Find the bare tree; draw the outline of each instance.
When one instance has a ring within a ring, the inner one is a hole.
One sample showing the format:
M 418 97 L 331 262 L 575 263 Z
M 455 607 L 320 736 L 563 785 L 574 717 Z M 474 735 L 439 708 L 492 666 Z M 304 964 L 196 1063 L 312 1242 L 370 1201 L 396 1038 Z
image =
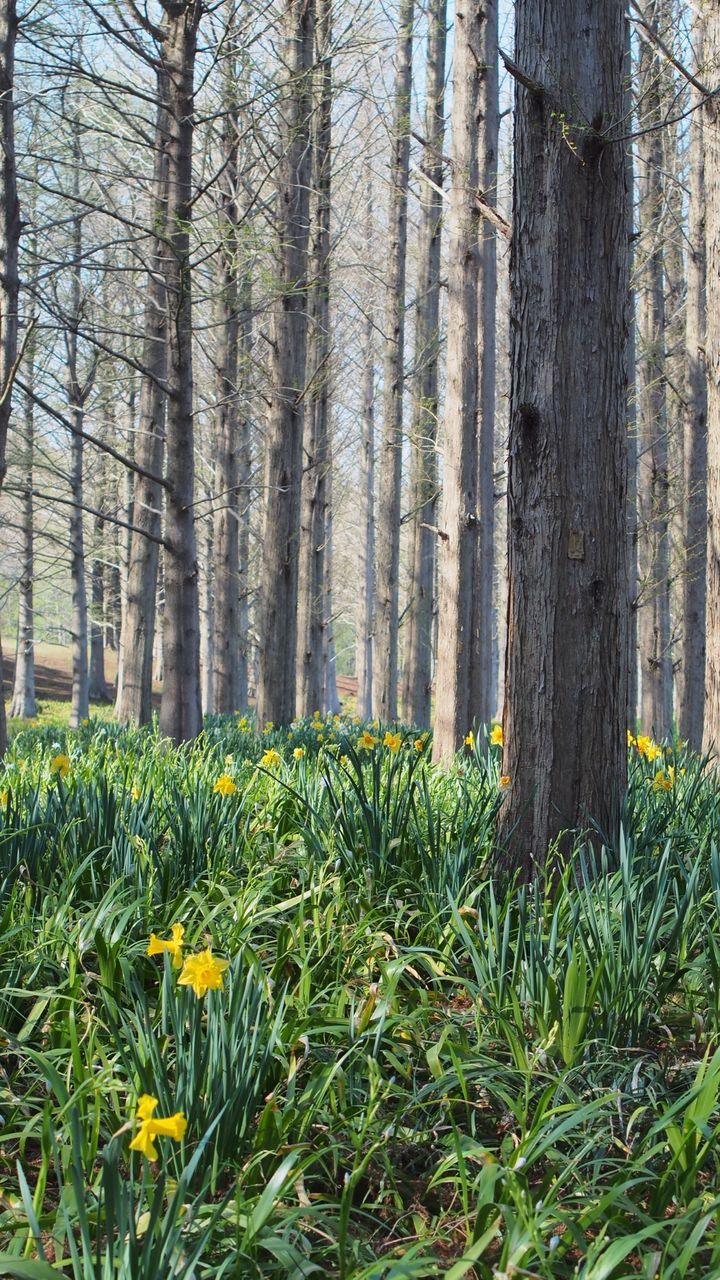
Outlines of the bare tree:
M 703 739 L 704 749 L 717 751 L 720 747 L 720 95 L 720 6 L 708 5 L 705 10 L 706 31 L 705 56 L 706 76 L 714 95 L 705 101 L 703 128 L 705 164 L 707 280 L 707 327 L 705 348 L 708 380 L 708 438 L 707 502 L 708 506 L 707 540 L 705 705 Z
M 375 405 L 375 364 L 374 341 L 375 322 L 372 292 L 364 303 L 362 351 L 363 372 L 359 494 L 358 592 L 357 596 L 355 669 L 357 682 L 357 705 L 359 714 L 368 719 L 372 713 L 372 695 L 375 519 L 374 511 L 375 449 L 374 411 Z M 365 203 L 365 247 L 368 261 L 373 261 L 373 188 L 371 172 L 367 169 L 365 175 L 366 190 Z
M 560 833 L 595 820 L 611 841 L 616 836 L 626 771 L 627 638 L 626 427 L 628 261 L 626 167 L 624 151 L 623 6 L 616 0 L 521 0 L 516 5 L 516 56 L 511 68 L 516 80 L 512 289 L 512 370 L 508 485 L 509 590 L 503 772 L 509 779 L 498 822 L 504 867 L 518 867 L 529 878 L 542 870 Z
M 414 0 L 400 0 L 394 91 L 388 233 L 389 237 L 385 300 L 385 339 L 383 369 L 383 428 L 378 457 L 378 507 L 376 523 L 376 594 L 374 612 L 373 669 L 373 708 L 375 715 L 385 722 L 397 717 L 400 531 L 402 465 L 407 215 L 410 149 L 412 62 Z

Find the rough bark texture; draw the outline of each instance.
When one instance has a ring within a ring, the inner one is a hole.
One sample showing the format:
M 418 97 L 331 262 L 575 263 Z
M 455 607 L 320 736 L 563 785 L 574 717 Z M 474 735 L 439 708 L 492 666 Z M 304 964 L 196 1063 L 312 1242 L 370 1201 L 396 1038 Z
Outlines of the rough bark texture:
M 528 878 L 545 868 L 551 844 L 562 831 L 596 820 L 611 839 L 615 839 L 626 774 L 627 623 L 626 456 L 627 198 L 624 146 L 612 137 L 623 132 L 623 4 L 614 0 L 518 0 L 516 59 L 524 79 L 516 85 L 513 236 L 511 278 L 512 368 L 508 491 L 509 589 L 503 773 L 511 777 L 499 818 L 499 835 L 506 868 L 519 867 Z
M 273 305 L 273 339 L 270 364 L 271 398 L 267 424 L 265 472 L 266 503 L 261 578 L 261 642 L 257 713 L 258 725 L 290 723 L 295 713 L 297 630 L 298 571 L 303 428 L 307 338 L 307 256 L 309 232 L 309 193 L 311 170 L 312 69 L 314 46 L 314 0 L 284 0 L 285 30 L 284 63 L 285 84 L 280 104 L 280 157 L 277 167 L 277 265 L 276 298 Z
M 480 228 L 478 331 L 477 472 L 476 491 L 478 522 L 478 539 L 475 553 L 472 643 L 468 724 L 485 725 L 495 716 L 497 708 L 496 657 L 497 636 L 494 603 L 495 556 L 495 483 L 496 310 L 497 296 L 497 232 L 489 222 L 481 221 Z M 480 72 L 479 109 L 481 132 L 479 164 L 482 192 L 491 205 L 496 206 L 499 126 L 498 26 L 498 0 L 487 0 L 484 6 L 484 57 Z
M 204 519 L 198 527 L 198 536 L 201 550 L 200 559 L 199 594 L 200 638 L 200 677 L 202 710 L 204 715 L 212 714 L 216 711 L 213 695 L 213 675 L 216 628 L 213 584 L 215 577 L 213 535 L 213 523 L 208 519 Z
M 158 541 L 161 535 L 163 490 L 160 481 L 164 461 L 168 317 L 165 278 L 165 250 L 160 236 L 153 236 L 145 297 L 144 329 L 138 424 L 134 447 L 134 459 L 144 472 L 135 474 L 130 522 L 134 527 L 129 535 L 125 576 L 125 606 L 122 619 L 115 714 L 120 721 L 146 725 L 152 719 L 152 678 L 159 551 Z M 159 228 L 165 224 L 167 204 L 168 155 L 167 76 L 163 68 L 158 72 L 153 185 L 153 226 Z
M 190 225 L 192 210 L 193 88 L 197 30 L 201 11 L 199 0 L 171 5 L 164 0 L 165 22 L 162 56 L 167 73 L 168 101 L 168 168 L 165 277 L 169 313 L 166 430 L 167 447 L 166 482 L 164 653 L 164 675 L 160 712 L 160 729 L 176 742 L 193 739 L 201 730 L 200 645 L 197 554 L 193 507 L 194 487 L 194 447 Z
M 90 388 L 87 380 L 81 384 L 79 369 L 79 353 L 78 332 L 81 321 L 82 291 L 81 273 L 83 257 L 82 216 L 77 212 L 72 218 L 69 302 L 65 339 L 66 359 L 66 389 L 69 419 L 73 426 L 70 444 L 70 491 L 73 504 L 69 523 L 71 599 L 71 655 L 72 677 L 70 728 L 77 728 L 89 715 L 88 617 L 85 562 L 83 510 L 84 498 L 84 443 L 83 438 L 85 401 Z M 75 198 L 79 196 L 79 170 L 80 164 L 79 121 L 73 123 L 73 180 Z
M 661 739 L 672 733 L 672 666 L 670 616 L 670 567 L 668 421 L 665 358 L 665 308 L 663 151 L 660 125 L 662 117 L 661 86 L 663 69 L 657 48 L 641 35 L 638 74 L 641 104 L 640 123 L 644 130 L 637 142 L 639 230 L 636 288 L 638 335 L 637 399 L 639 446 L 638 481 L 639 533 L 639 601 L 638 625 L 641 691 L 641 725 Z M 657 3 L 645 7 L 646 20 L 657 29 Z
M 628 341 L 627 366 L 631 382 L 627 399 L 628 435 L 628 486 L 627 491 L 628 587 L 629 608 L 628 621 L 628 694 L 627 725 L 634 732 L 637 726 L 639 685 L 638 680 L 638 462 L 639 453 L 637 432 L 636 373 L 636 338 L 635 293 L 631 287 L 628 312 Z M 628 193 L 628 212 L 629 274 L 632 282 L 634 259 L 634 168 L 632 148 L 628 145 L 626 149 L 626 178 Z M 625 16 L 625 62 L 624 66 L 626 105 L 626 119 L 632 120 L 633 91 L 632 24 L 630 18 Z
M 34 513 L 33 490 L 34 450 L 34 403 L 30 392 L 23 396 L 22 454 L 21 538 L 17 644 L 13 694 L 10 709 L 10 717 L 32 718 L 37 714 L 34 654 Z M 35 370 L 35 337 L 31 333 L 25 352 L 27 385 L 32 389 Z
M 403 418 L 406 257 L 414 0 L 401 0 L 395 73 L 394 106 L 388 223 L 388 263 L 386 279 L 385 344 L 383 367 L 383 429 L 378 460 L 379 481 L 376 538 L 377 551 L 373 657 L 373 712 L 384 722 L 397 717 L 400 537 Z
M 705 750 L 720 750 L 720 99 L 716 96 L 705 104 L 703 125 L 705 162 L 707 278 L 707 313 L 706 358 L 708 381 L 708 464 L 707 487 L 708 516 L 707 535 L 706 619 L 705 714 L 703 739 Z M 713 4 L 706 7 L 705 75 L 709 86 L 717 94 L 720 90 L 720 6 Z
M 425 92 L 426 96 L 425 145 L 423 154 L 420 217 L 415 333 L 415 373 L 413 381 L 413 413 L 410 446 L 410 512 L 411 558 L 405 628 L 402 705 L 405 721 L 425 727 L 430 725 L 432 669 L 432 642 L 437 476 L 436 444 L 438 405 L 439 319 L 441 272 L 441 248 L 445 69 L 447 0 L 432 0 L 428 14 L 428 36 Z
M 296 715 L 305 716 L 324 706 L 325 596 L 329 467 L 330 289 L 331 141 L 332 83 L 330 8 L 327 0 L 318 0 L 316 28 L 317 66 L 316 106 L 313 145 L 313 207 L 310 264 L 310 329 L 308 353 L 308 393 L 304 418 L 303 469 L 301 492 L 301 526 L 299 550 L 298 637 L 296 683 Z
M 14 0 L 4 0 L 0 5 L 0 141 L 1 147 L 0 180 L 0 489 L 5 478 L 7 434 L 11 410 L 11 396 L 18 341 L 18 298 L 19 294 L 18 253 L 20 230 L 20 212 L 17 193 L 14 136 L 14 102 L 13 98 L 15 45 L 17 30 L 17 16 Z M 0 756 L 6 751 L 7 741 L 4 694 L 2 682 L 2 649 L 0 644 Z
M 93 552 L 91 570 L 90 647 L 89 683 L 89 700 L 103 703 L 111 701 L 105 675 L 105 595 L 106 563 L 104 549 L 106 524 L 102 514 L 106 508 L 107 498 L 106 483 L 107 455 L 101 454 L 99 460 L 99 484 L 98 513 L 93 520 Z M 112 412 L 108 412 L 105 426 L 105 438 L 112 441 L 114 425 Z
M 357 599 L 355 669 L 357 684 L 357 709 L 360 716 L 368 719 L 372 713 L 373 617 L 374 599 L 374 494 L 375 448 L 374 414 L 375 392 L 374 333 L 375 326 L 373 300 L 371 296 L 367 299 L 363 331 L 363 395 L 359 493 L 358 595 Z M 366 180 L 365 242 L 368 262 L 373 260 L 373 191 L 371 175 L 367 169 Z
M 448 333 L 443 490 L 438 561 L 439 588 L 436 695 L 433 753 L 434 760 L 450 759 L 470 727 L 470 664 L 472 648 L 473 586 L 477 525 L 477 476 L 476 415 L 478 395 L 477 341 L 479 258 L 479 214 L 476 196 L 479 185 L 480 63 L 476 52 L 483 48 L 484 22 L 479 6 L 469 6 L 456 13 L 454 56 L 452 121 L 453 159 L 448 218 Z
M 686 368 L 684 430 L 684 539 L 686 559 L 683 581 L 682 652 L 678 675 L 678 732 L 694 750 L 701 750 L 703 738 L 704 700 L 706 587 L 705 576 L 707 528 L 707 385 L 705 362 L 706 292 L 705 211 L 703 136 L 704 118 L 698 90 L 693 90 L 694 112 L 691 123 L 689 173 L 688 244 L 686 258 L 685 346 Z M 696 65 L 703 76 L 703 19 L 698 12 L 693 29 Z

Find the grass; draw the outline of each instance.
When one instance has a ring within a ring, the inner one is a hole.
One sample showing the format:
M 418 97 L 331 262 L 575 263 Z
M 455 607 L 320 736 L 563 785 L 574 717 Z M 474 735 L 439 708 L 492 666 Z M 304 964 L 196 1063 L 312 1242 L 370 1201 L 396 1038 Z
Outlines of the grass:
M 209 718 L 201 741 L 174 751 L 153 732 L 127 730 L 95 717 L 74 734 L 56 722 L 16 733 L 0 784 L 0 1274 L 38 1278 L 301 1277 L 322 1274 L 349 1280 L 431 1277 L 705 1280 L 720 1273 L 719 1125 L 720 1121 L 720 790 L 708 763 L 675 746 L 653 760 L 632 745 L 623 839 L 598 860 L 578 838 L 575 860 L 554 886 L 508 886 L 493 876 L 500 754 L 482 732 L 448 772 L 432 769 L 428 740 L 403 730 L 397 751 L 370 725 L 374 745 L 361 748 L 362 725 L 336 717 L 258 736 L 247 719 Z M 158 1099 L 153 1117 L 185 1116 L 187 1123 L 155 1137 L 156 1161 L 133 1149 L 143 1094 Z M 229 965 L 200 996 L 183 981 L 185 961 L 208 951 Z M 183 925 L 182 956 L 147 953 L 150 934 L 170 940 L 172 925 Z

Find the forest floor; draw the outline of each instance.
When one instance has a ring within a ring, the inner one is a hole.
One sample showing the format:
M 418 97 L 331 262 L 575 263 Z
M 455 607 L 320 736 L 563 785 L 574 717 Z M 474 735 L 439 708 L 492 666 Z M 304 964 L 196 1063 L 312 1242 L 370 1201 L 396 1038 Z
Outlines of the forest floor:
M 563 878 L 551 886 L 517 887 L 497 875 L 494 831 L 501 794 L 502 750 L 482 731 L 447 770 L 431 765 L 429 734 L 338 717 L 298 721 L 288 729 L 256 733 L 249 716 L 208 718 L 199 742 L 175 751 L 155 733 L 94 721 L 73 732 L 55 725 L 22 728 L 0 768 L 0 1274 L 38 1280 L 115 1276 L 131 1280 L 297 1280 L 319 1274 L 344 1280 L 498 1280 L 512 1276 L 551 1280 L 718 1280 L 720 1259 L 720 789 L 715 771 L 681 745 L 631 739 L 622 840 L 594 863 L 582 838 Z

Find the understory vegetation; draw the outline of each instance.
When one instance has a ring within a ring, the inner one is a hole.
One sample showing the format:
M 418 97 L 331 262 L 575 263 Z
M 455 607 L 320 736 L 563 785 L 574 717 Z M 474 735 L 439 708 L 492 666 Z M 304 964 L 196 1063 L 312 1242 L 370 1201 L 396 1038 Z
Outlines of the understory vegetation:
M 443 1276 L 677 1280 L 720 1275 L 720 791 L 713 767 L 684 749 L 633 739 L 620 845 L 604 848 L 599 832 L 581 840 L 561 876 L 526 887 L 493 876 L 495 817 L 511 779 L 500 779 L 499 730 L 478 732 L 448 771 L 431 767 L 428 735 L 335 717 L 257 734 L 248 720 L 217 716 L 193 745 L 176 750 L 154 733 L 93 722 L 74 732 L 43 727 L 19 731 L 4 762 L 0 789 L 0 1274 L 40 1280 L 60 1274 L 77 1280 L 337 1276 L 343 1280 Z

